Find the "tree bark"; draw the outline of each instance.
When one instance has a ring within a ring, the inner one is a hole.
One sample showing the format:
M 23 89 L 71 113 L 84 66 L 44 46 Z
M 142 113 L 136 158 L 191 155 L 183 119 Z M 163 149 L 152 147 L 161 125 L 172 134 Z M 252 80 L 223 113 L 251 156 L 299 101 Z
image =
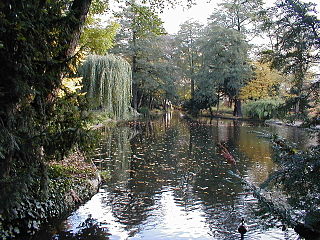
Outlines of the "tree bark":
M 79 41 L 81 33 L 82 28 L 86 20 L 92 0 L 74 0 L 71 6 L 69 15 L 68 19 L 70 21 L 68 22 L 66 27 L 69 31 L 69 36 L 70 36 L 67 41 L 67 47 L 65 52 L 63 58 L 66 59 L 72 56 L 74 53 Z
M 217 114 L 219 114 L 219 110 L 220 100 L 220 95 L 218 92 L 217 97 Z
M 136 77 L 137 68 L 136 67 L 136 57 L 135 54 L 132 58 L 132 73 L 133 77 L 132 86 L 132 106 L 136 111 L 138 108 L 138 85 Z
M 143 93 L 141 93 L 139 100 L 139 102 L 137 108 L 140 108 L 142 104 L 143 97 L 144 97 Z
M 241 100 L 237 98 L 236 97 L 234 107 L 233 116 L 240 117 L 242 117 Z
M 133 101 L 132 105 L 135 110 L 138 110 L 138 87 L 137 72 L 137 55 L 136 44 L 137 38 L 135 29 L 133 29 L 132 36 L 133 48 L 134 48 L 133 52 L 132 61 L 132 75 L 133 79 L 132 84 L 132 92 L 133 96 L 132 101 Z M 135 24 L 135 14 L 133 17 L 133 21 Z
M 212 118 L 214 114 L 213 115 L 213 111 L 210 105 L 209 110 L 211 119 Z

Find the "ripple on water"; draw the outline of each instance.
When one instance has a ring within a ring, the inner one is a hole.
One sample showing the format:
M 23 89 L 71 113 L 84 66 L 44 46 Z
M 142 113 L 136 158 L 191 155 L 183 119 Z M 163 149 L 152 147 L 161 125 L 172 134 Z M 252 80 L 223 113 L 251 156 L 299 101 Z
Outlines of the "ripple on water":
M 245 218 L 250 228 L 245 239 L 279 239 L 288 240 L 296 238 L 294 230 L 282 231 L 279 220 L 263 208 L 249 190 L 245 188 L 229 171 L 237 171 L 247 180 L 256 184 L 263 182 L 267 175 L 273 171 L 274 167 L 271 157 L 269 142 L 259 140 L 256 135 L 247 131 L 267 131 L 266 127 L 250 124 L 249 129 L 245 123 L 238 125 L 233 121 L 212 120 L 203 124 L 189 124 L 186 120 L 176 119 L 170 123 L 159 121 L 152 124 L 139 124 L 139 133 L 135 135 L 130 133 L 129 128 L 109 130 L 111 135 L 105 138 L 97 150 L 95 158 L 100 161 L 103 156 L 103 163 L 99 162 L 103 168 L 111 172 L 112 179 L 89 201 L 69 216 L 65 223 L 65 229 L 76 233 L 80 231 L 79 227 L 89 218 L 93 220 L 108 233 L 105 239 L 150 239 L 154 240 L 173 239 L 226 239 L 231 240 L 240 238 L 237 228 L 241 218 Z M 236 170 L 217 153 L 215 145 L 220 142 L 224 142 L 237 159 Z M 57 239 L 64 239 L 57 234 Z

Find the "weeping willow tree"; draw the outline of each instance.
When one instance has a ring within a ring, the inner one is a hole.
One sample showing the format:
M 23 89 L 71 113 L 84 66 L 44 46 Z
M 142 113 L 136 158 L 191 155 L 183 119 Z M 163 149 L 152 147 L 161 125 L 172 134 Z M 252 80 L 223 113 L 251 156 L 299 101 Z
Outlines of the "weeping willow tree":
M 95 55 L 90 55 L 79 70 L 80 75 L 83 77 L 83 88 L 86 93 L 92 108 L 93 109 L 102 109 L 116 119 L 125 119 L 129 117 L 131 108 L 130 105 L 132 93 L 132 74 L 130 64 L 123 59 L 119 57 L 112 55 L 101 56 Z

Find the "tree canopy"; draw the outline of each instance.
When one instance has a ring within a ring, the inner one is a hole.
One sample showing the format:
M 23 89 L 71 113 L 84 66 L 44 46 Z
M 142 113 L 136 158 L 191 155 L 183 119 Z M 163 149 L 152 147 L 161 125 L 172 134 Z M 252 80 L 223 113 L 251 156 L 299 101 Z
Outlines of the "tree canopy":
M 296 113 L 301 112 L 305 107 L 302 101 L 305 97 L 303 93 L 303 87 L 306 82 L 308 74 L 313 65 L 319 63 L 319 59 L 320 39 L 319 35 L 320 29 L 320 22 L 315 13 L 312 3 L 306 3 L 296 0 L 284 0 L 277 3 L 273 10 L 275 18 L 271 23 L 267 21 L 267 28 L 271 30 L 276 38 L 272 51 L 265 51 L 264 53 L 270 57 L 272 63 L 272 67 L 282 70 L 286 74 L 292 75 L 294 80 L 291 89 L 291 94 L 295 95 L 295 100 L 291 103 L 295 104 L 295 109 Z
M 83 77 L 83 90 L 86 94 L 90 102 L 93 109 L 102 109 L 111 115 L 116 119 L 127 119 L 130 115 L 131 92 L 132 82 L 132 74 L 130 65 L 122 58 L 111 55 L 100 56 L 94 55 L 90 55 L 83 64 L 79 70 L 80 75 Z

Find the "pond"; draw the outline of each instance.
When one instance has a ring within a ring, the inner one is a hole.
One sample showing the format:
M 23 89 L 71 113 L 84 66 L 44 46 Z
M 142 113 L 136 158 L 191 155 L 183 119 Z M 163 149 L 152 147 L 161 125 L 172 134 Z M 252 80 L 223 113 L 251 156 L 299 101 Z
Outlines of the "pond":
M 193 120 L 187 119 L 180 113 L 167 114 L 159 119 L 131 121 L 125 126 L 103 129 L 104 137 L 93 159 L 97 166 L 110 175 L 110 179 L 93 198 L 70 215 L 61 225 L 52 239 L 150 239 L 154 240 L 171 239 L 241 239 L 237 229 L 242 217 L 250 228 L 244 239 L 297 239 L 294 229 L 282 230 L 282 223 L 259 202 L 250 190 L 234 176 L 235 172 L 252 184 L 259 185 L 277 168 L 272 159 L 272 149 L 268 139 L 261 137 L 261 133 L 276 133 L 298 144 L 301 149 L 317 143 L 307 133 L 299 129 L 281 126 L 267 126 L 262 124 L 232 120 L 212 119 L 203 119 Z M 217 143 L 224 143 L 236 160 L 236 165 L 230 163 L 220 154 L 217 147 Z

